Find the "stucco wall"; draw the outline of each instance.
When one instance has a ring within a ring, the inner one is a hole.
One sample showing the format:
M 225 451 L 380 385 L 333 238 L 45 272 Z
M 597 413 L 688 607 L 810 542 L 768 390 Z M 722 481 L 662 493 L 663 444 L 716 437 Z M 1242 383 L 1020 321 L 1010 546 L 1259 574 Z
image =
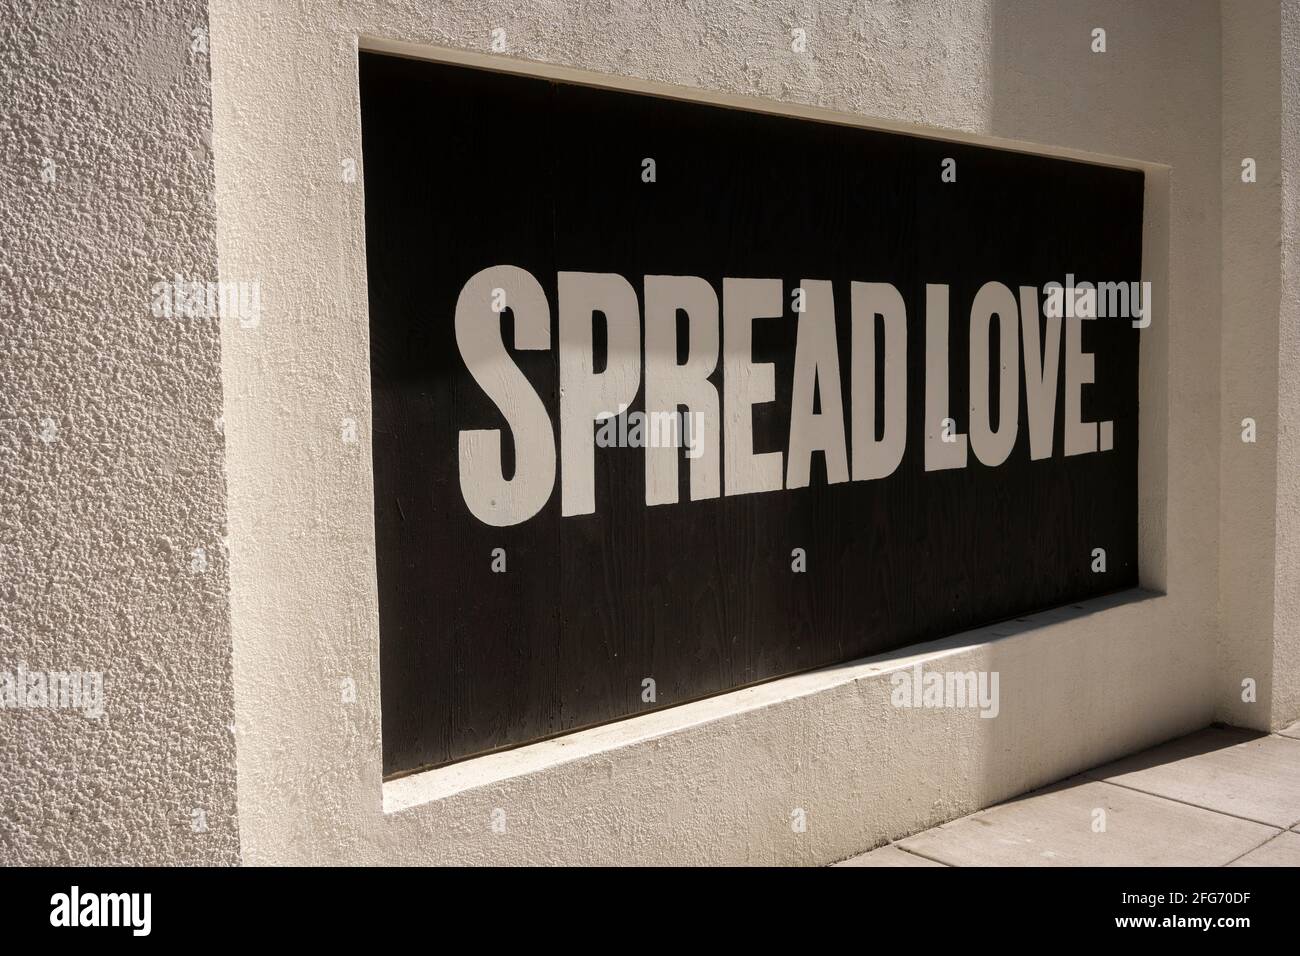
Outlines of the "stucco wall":
M 826 862 L 1209 722 L 1214 714 L 1218 544 L 1219 16 L 1218 3 L 823 3 L 810 8 L 696 3 L 305 3 L 271 17 L 250 0 L 220 0 L 212 5 L 220 264 L 223 275 L 260 277 L 267 307 L 257 330 L 224 329 L 240 815 L 245 858 L 253 861 Z M 1143 338 L 1143 581 L 1168 594 L 1102 602 L 916 649 L 948 669 L 1000 671 L 1003 712 L 998 718 L 890 707 L 887 671 L 903 657 L 773 683 L 386 787 L 380 783 L 376 604 L 368 436 L 368 343 L 355 53 L 359 35 L 486 53 L 495 27 L 505 28 L 511 57 L 696 88 L 841 110 L 882 120 L 1107 154 L 1149 163 L 1147 269 L 1167 296 Z M 358 444 L 341 441 L 342 418 L 363 424 Z M 790 29 L 808 29 L 808 53 L 790 51 Z M 1093 27 L 1108 29 L 1108 53 L 1089 51 Z M 804 809 L 810 825 L 801 835 L 790 827 L 792 809 Z M 357 181 L 342 181 L 340 161 L 358 160 Z M 490 829 L 495 808 L 509 821 L 505 834 Z M 344 679 L 355 682 L 356 701 L 340 699 Z
M 1219 679 L 1221 720 L 1239 725 L 1269 728 L 1273 691 L 1275 519 L 1278 443 L 1278 364 L 1280 184 L 1279 6 L 1247 0 L 1226 0 L 1222 5 L 1222 268 L 1220 514 L 1221 529 Z M 1248 158 L 1256 162 L 1256 182 L 1244 182 L 1242 161 Z M 1254 421 L 1254 441 L 1243 441 L 1246 419 Z M 1256 683 L 1254 701 L 1241 685 L 1246 679 Z
M 0 4 L 0 494 L 0 670 L 103 672 L 105 714 L 96 721 L 73 709 L 0 709 L 0 864 L 230 862 L 237 859 L 229 615 L 224 535 L 219 334 L 214 320 L 154 318 L 150 288 L 165 277 L 216 278 L 209 62 L 190 52 L 194 29 L 207 28 L 206 4 L 198 0 L 162 0 L 151 5 L 3 0 Z M 195 548 L 204 548 L 206 571 L 192 571 Z
M 1294 423 L 1300 367 L 1297 363 L 1297 296 L 1296 211 L 1300 198 L 1296 187 L 1297 85 L 1300 81 L 1300 55 L 1295 40 L 1300 4 L 1226 0 L 1222 5 L 1223 140 L 1222 423 L 1220 511 L 1221 538 L 1219 675 L 1220 720 L 1269 730 L 1285 727 L 1300 715 L 1300 534 L 1297 528 L 1298 447 Z M 1243 181 L 1242 162 L 1248 158 L 1255 162 L 1255 182 Z M 1246 419 L 1254 421 L 1255 442 L 1242 440 Z
M 1275 512 L 1277 555 L 1273 598 L 1275 642 L 1272 655 L 1272 668 L 1275 675 L 1272 698 L 1274 727 L 1300 715 L 1300 220 L 1300 4 L 1292 0 L 1282 5 L 1280 30 L 1281 62 L 1280 200 L 1281 216 L 1280 244 L 1279 375 L 1279 433 L 1276 477 L 1277 497 Z

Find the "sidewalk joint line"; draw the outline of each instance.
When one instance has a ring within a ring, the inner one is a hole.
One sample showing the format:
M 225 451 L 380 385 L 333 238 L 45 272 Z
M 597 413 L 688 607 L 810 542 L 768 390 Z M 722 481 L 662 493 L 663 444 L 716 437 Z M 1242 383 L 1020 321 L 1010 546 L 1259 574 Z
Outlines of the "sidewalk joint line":
M 1226 867 L 1252 853 L 1274 840 L 1280 835 L 1280 833 L 1270 836 L 1258 845 L 1236 857 L 1221 866 Z
M 934 862 L 946 867 L 953 867 L 954 865 L 912 849 L 905 847 L 898 843 L 888 844 L 897 848 L 904 852 L 917 856 L 919 858 Z M 913 835 L 920 835 L 930 831 L 926 830 Z M 938 827 L 933 827 L 932 829 L 938 829 Z M 961 820 L 965 818 L 957 818 Z
M 1148 791 L 1132 785 L 1119 783 L 1111 780 L 1098 778 L 1096 781 L 1171 802 L 1203 810 L 1215 814 L 1272 828 L 1280 832 L 1284 829 L 1275 824 L 1260 820 L 1231 813 L 1188 801 Z

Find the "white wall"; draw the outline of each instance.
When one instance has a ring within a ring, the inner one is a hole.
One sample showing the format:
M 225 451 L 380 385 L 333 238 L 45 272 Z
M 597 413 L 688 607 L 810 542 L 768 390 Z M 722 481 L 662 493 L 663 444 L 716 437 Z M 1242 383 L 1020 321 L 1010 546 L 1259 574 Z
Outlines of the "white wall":
M 1273 727 L 1283 726 L 1300 715 L 1300 436 L 1296 429 L 1296 417 L 1300 412 L 1300 4 L 1290 0 L 1281 6 L 1280 41 L 1281 120 L 1279 169 L 1281 182 L 1280 277 L 1280 306 L 1278 319 L 1279 415 L 1276 479 L 1278 493 L 1275 509 L 1277 559 L 1274 574 L 1271 721 Z
M 222 409 L 219 331 L 214 320 L 154 318 L 150 288 L 164 277 L 217 278 L 209 63 L 189 52 L 194 28 L 207 28 L 206 4 L 200 0 L 163 0 L 149 5 L 0 2 L 0 510 L 0 671 L 102 671 L 107 713 L 96 721 L 70 710 L 0 709 L 0 864 L 233 862 L 237 856 L 231 652 L 224 536 L 223 439 L 214 424 Z M 206 571 L 191 571 L 193 548 L 206 552 Z
M 1221 695 L 1220 716 L 1228 723 L 1266 726 L 1272 692 L 1273 600 L 1275 541 L 1276 458 L 1278 450 L 1278 337 L 1279 259 L 1275 250 L 1280 227 L 1280 161 L 1278 9 L 1274 6 L 1231 0 L 1222 4 L 1222 197 L 1222 270 L 1220 520 L 1221 546 L 1221 633 L 1217 670 Z M 1248 156 L 1257 162 L 1257 182 L 1243 183 L 1241 161 Z M 1261 701 L 1242 700 L 1242 680 L 1256 680 Z M 1241 440 L 1246 418 L 1256 421 L 1256 442 Z

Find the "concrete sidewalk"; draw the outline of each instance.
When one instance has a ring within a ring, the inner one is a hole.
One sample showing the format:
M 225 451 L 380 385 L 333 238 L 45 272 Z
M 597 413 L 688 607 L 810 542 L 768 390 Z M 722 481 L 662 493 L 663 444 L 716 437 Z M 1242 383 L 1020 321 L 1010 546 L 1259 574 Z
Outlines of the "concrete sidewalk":
M 1209 728 L 836 864 L 847 866 L 1300 866 L 1300 727 L 1300 722 L 1272 736 L 1233 728 Z

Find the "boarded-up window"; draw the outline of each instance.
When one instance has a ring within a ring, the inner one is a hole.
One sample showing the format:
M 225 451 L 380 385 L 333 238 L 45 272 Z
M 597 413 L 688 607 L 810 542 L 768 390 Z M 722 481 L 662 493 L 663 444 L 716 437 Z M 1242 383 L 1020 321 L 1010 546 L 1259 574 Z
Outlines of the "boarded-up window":
M 361 88 L 372 365 L 374 489 L 380 613 L 384 768 L 389 774 L 439 764 L 921 641 L 1137 584 L 1138 337 L 1150 296 L 1126 294 L 1140 275 L 1143 180 L 1140 172 L 482 70 L 362 53 Z M 1113 283 L 1091 304 L 1109 315 L 1089 320 L 1085 283 Z

